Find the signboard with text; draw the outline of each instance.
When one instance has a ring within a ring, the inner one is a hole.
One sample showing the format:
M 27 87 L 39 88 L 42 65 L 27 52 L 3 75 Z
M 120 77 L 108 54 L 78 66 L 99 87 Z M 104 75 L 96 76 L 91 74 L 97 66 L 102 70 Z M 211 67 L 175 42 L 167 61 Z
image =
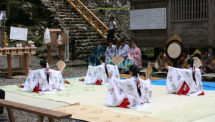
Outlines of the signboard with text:
M 166 8 L 155 8 L 151 9 L 147 9 L 135 10 L 131 10 L 130 13 L 130 30 L 140 30 L 157 29 L 166 29 Z
M 16 40 L 27 41 L 28 30 L 29 29 L 25 28 L 11 27 L 10 30 L 10 39 L 12 40 Z

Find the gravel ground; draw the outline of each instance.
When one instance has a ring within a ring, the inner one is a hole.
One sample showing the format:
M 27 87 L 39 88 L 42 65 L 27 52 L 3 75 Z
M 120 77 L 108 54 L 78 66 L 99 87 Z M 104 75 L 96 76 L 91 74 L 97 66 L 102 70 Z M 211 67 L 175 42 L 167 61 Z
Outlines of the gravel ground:
M 76 67 L 66 67 L 63 73 L 63 77 L 66 78 L 74 77 L 85 76 L 87 71 L 87 66 L 78 66 Z M 1 87 L 3 85 L 15 85 L 19 84 L 24 83 L 25 79 L 26 78 L 21 79 L 17 79 L 9 78 L 5 77 L 5 75 L 1 76 L 0 77 L 0 83 Z M 23 73 L 22 75 L 24 75 Z
M 87 63 L 85 61 L 79 60 L 74 60 L 76 61 L 71 61 L 67 63 L 66 62 L 67 66 L 64 70 L 63 75 L 64 78 L 74 77 L 85 76 L 87 71 Z M 23 83 L 25 81 L 24 77 L 23 79 L 19 79 L 7 78 L 6 74 L 0 74 L 0 83 L 1 87 L 3 85 L 15 85 Z M 35 69 L 39 69 L 40 67 L 39 63 L 39 59 L 38 58 L 34 56 L 35 57 L 31 57 L 30 68 L 30 69 L 34 70 Z M 52 61 L 52 64 L 49 64 L 50 68 L 52 69 L 56 69 L 56 65 L 55 65 L 57 61 Z M 25 75 L 22 73 L 18 73 L 20 74 L 13 74 L 16 75 Z M 8 64 L 3 64 L 6 65 Z M 2 61 L 1 63 L 3 63 Z
M 63 77 L 65 78 L 74 77 L 85 76 L 87 71 L 87 66 L 86 62 L 77 60 L 76 61 L 72 61 L 67 64 L 69 67 L 66 67 L 63 73 Z M 29 113 L 19 111 L 15 110 L 14 111 L 14 115 L 16 122 L 36 122 L 37 120 L 37 115 L 36 115 Z M 5 74 L 0 74 L 0 85 L 17 85 L 23 83 L 24 83 L 25 79 L 17 79 L 7 78 Z M 30 66 L 31 69 L 39 69 L 40 67 L 39 65 L 39 61 L 37 57 L 31 57 L 31 61 Z M 80 122 L 82 121 L 72 119 L 68 119 L 66 120 L 59 120 L 55 122 Z M 56 69 L 56 61 L 53 61 L 53 62 L 50 66 L 51 69 Z M 2 117 L 6 118 L 8 117 L 6 108 L 3 115 L 0 115 L 0 119 Z M 45 118 L 44 122 L 48 122 L 48 120 L 49 119 Z M 70 67 L 71 65 L 73 67 Z M 1 122 L 1 119 L 0 121 Z

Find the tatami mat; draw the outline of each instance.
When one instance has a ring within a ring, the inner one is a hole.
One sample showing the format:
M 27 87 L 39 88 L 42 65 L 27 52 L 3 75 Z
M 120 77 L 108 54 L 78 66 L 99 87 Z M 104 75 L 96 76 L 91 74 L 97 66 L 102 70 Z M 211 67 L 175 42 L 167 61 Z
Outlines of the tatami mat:
M 152 97 L 153 99 L 152 103 L 149 103 L 150 108 L 143 112 L 129 109 L 125 109 L 114 107 L 108 107 L 104 106 L 104 103 L 106 95 L 107 86 L 86 85 L 82 82 L 79 81 L 79 78 L 69 80 L 71 84 L 66 85 L 66 90 L 58 92 L 54 94 L 46 94 L 26 93 L 21 91 L 23 90 L 14 85 L 10 86 L 1 86 L 0 88 L 5 90 L 8 93 L 13 94 L 17 94 L 17 97 L 10 97 L 10 100 L 17 101 L 19 96 L 37 99 L 39 102 L 41 99 L 46 100 L 50 100 L 56 102 L 60 104 L 65 103 L 69 105 L 75 105 L 75 103 L 79 103 L 81 108 L 82 106 L 98 110 L 107 111 L 106 115 L 113 113 L 114 115 L 109 117 L 115 120 L 114 116 L 120 114 L 127 115 L 130 117 L 125 120 L 121 120 L 124 122 L 128 121 L 129 119 L 137 117 L 136 119 L 147 119 L 146 116 L 150 119 L 157 118 L 154 120 L 165 120 L 173 122 L 190 122 L 194 121 L 197 122 L 201 122 L 209 120 L 213 120 L 215 113 L 215 103 L 214 105 L 215 97 L 215 91 L 205 91 L 206 95 L 204 96 L 193 97 L 185 96 L 180 96 L 172 94 L 167 94 L 166 87 L 158 85 L 152 85 L 152 89 L 153 93 Z M 76 109 L 82 109 L 77 107 L 73 110 L 72 106 L 66 107 L 66 108 L 61 105 L 55 108 L 64 107 L 57 110 L 68 111 L 72 114 L 77 115 L 78 119 L 80 117 Z M 99 117 L 104 115 L 94 114 L 93 115 L 92 119 L 97 119 L 95 118 Z M 28 104 L 35 104 L 29 102 Z M 109 121 L 111 119 L 105 119 Z M 22 99 L 28 99 L 24 98 Z

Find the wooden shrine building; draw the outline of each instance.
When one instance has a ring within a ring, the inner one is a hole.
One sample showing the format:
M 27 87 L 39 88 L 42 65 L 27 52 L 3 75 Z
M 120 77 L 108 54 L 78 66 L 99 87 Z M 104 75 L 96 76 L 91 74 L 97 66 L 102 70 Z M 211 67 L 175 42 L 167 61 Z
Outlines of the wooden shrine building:
M 168 39 L 173 35 L 176 34 L 180 36 L 185 47 L 188 48 L 215 48 L 215 0 L 131 0 L 130 22 L 131 37 L 135 39 L 139 46 L 143 47 L 164 48 Z

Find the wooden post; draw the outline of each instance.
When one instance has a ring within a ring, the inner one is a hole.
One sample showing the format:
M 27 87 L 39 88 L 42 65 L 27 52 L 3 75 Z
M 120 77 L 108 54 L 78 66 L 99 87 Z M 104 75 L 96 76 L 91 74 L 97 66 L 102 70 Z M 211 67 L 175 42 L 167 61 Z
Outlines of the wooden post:
M 61 45 L 59 45 L 59 59 L 62 60 L 63 60 L 63 46 Z
M 105 28 L 106 27 L 102 26 L 102 34 L 104 37 L 105 33 Z
M 95 23 L 95 28 L 98 29 L 99 29 L 98 26 L 98 20 L 96 18 Z
M 208 26 L 209 24 L 208 29 L 208 33 L 209 31 L 208 36 L 208 40 L 209 52 L 212 53 L 213 53 L 212 48 L 213 48 L 215 43 L 214 44 L 215 38 L 215 34 L 214 36 L 215 32 L 215 6 L 214 8 L 215 1 L 213 0 L 208 0 L 209 4 L 208 15 L 209 13 L 208 18 Z
M 7 110 L 10 122 L 15 122 L 14 115 L 13 117 L 13 112 L 11 108 L 7 108 Z
M 83 6 L 82 11 L 82 15 L 85 16 L 85 8 Z
M 54 119 L 53 118 L 49 118 L 49 122 L 54 122 Z
M 25 72 L 25 76 L 27 76 L 29 72 L 29 55 L 30 54 L 26 53 L 24 55 L 24 66 Z
M 88 18 L 90 23 L 92 23 L 92 15 L 89 11 L 88 13 Z
M 38 122 L 43 122 L 44 116 L 38 115 Z
M 8 68 L 8 76 L 11 77 L 12 77 L 12 63 L 11 54 L 7 54 Z
M 47 45 L 47 52 L 48 62 L 50 65 L 52 61 L 51 56 L 51 46 L 49 45 Z
M 80 1 L 76 0 L 75 3 L 76 10 L 78 8 L 78 4 L 79 2 Z

